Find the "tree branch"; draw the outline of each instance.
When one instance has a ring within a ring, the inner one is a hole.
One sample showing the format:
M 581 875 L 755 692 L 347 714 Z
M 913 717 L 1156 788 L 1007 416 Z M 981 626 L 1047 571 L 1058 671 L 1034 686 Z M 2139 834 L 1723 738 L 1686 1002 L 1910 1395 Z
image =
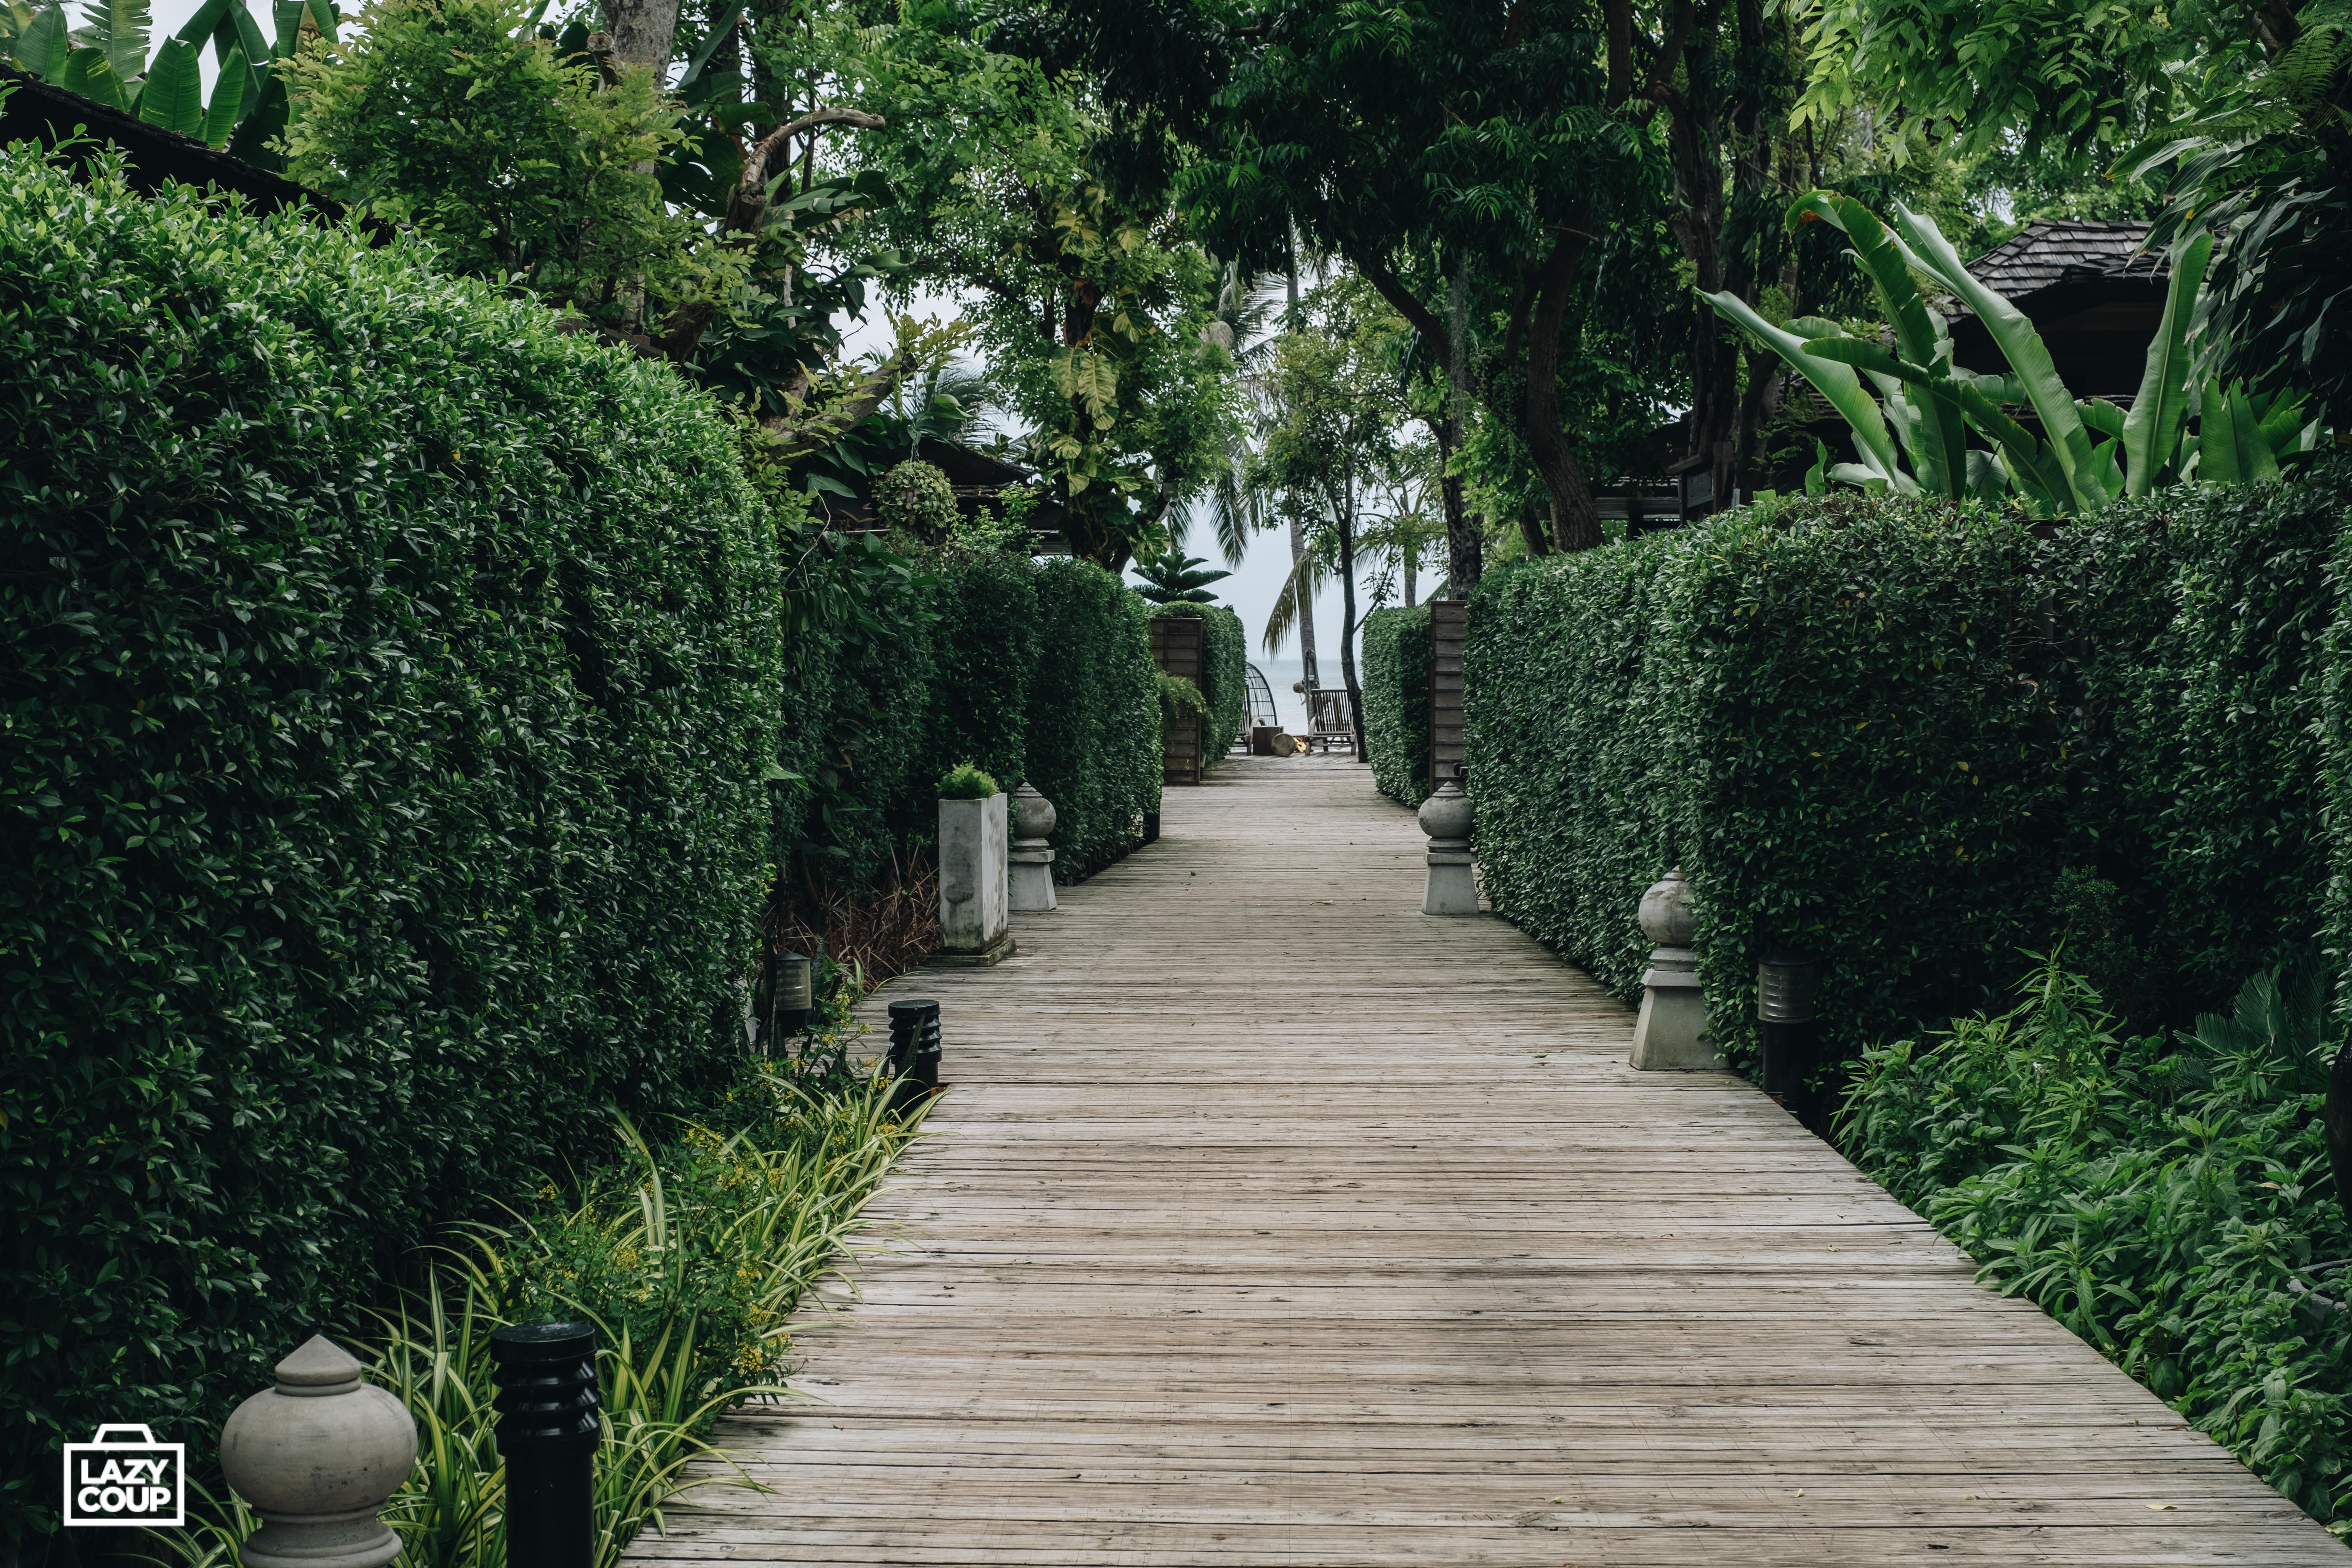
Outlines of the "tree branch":
M 847 395 L 823 412 L 798 418 L 772 416 L 761 419 L 761 428 L 779 445 L 767 455 L 785 465 L 825 449 L 871 416 L 915 367 L 918 355 L 903 342 L 890 359 L 867 374 Z
M 1446 327 L 1381 262 L 1356 258 L 1356 268 L 1394 309 L 1429 342 L 1443 363 L 1453 363 L 1453 340 Z
M 1633 0 L 1604 0 L 1603 6 L 1609 86 L 1603 111 L 1613 111 L 1630 99 L 1633 89 Z

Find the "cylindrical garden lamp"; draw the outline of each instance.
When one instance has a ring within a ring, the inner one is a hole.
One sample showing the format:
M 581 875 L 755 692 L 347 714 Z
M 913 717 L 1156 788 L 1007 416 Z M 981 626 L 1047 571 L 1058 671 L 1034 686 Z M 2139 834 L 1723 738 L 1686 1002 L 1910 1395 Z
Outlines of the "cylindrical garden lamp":
M 1759 1005 L 1763 1062 L 1763 1089 L 1785 1107 L 1815 1066 L 1819 1029 L 1816 1007 L 1821 963 L 1816 955 L 1786 950 L 1768 955 L 1758 966 Z
M 813 962 L 808 955 L 794 951 L 771 956 L 772 973 L 772 995 L 771 1017 L 772 1039 L 795 1037 L 805 1030 L 813 1009 Z
M 595 1558 L 593 1459 L 601 1439 L 594 1332 L 589 1323 L 549 1321 L 500 1328 L 491 1335 L 497 1450 L 506 1462 L 507 1563 L 509 1568 L 592 1568 Z

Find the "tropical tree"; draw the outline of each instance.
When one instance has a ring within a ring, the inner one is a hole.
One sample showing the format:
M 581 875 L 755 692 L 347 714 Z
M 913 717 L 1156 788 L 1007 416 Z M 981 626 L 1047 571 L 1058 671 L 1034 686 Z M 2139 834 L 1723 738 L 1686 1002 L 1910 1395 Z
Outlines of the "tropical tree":
M 1232 575 L 1223 570 L 1202 570 L 1206 565 L 1204 559 L 1186 556 L 1174 548 L 1164 553 L 1137 558 L 1132 570 L 1144 581 L 1135 589 L 1141 596 L 1156 604 L 1191 603 L 1205 605 L 1214 603 L 1216 596 L 1207 586 Z
M 997 51 L 946 17 L 909 10 L 899 23 L 859 29 L 841 61 L 856 103 L 888 125 L 870 144 L 897 195 L 853 231 L 864 244 L 895 248 L 910 258 L 899 288 L 921 281 L 963 292 L 1002 405 L 1024 426 L 1026 455 L 1064 505 L 1065 532 L 1076 552 L 1113 569 L 1160 544 L 1180 510 L 1204 494 L 1223 467 L 1241 416 L 1230 348 L 1212 331 L 1220 272 L 1158 189 L 1113 181 L 1105 161 L 1118 143 L 1104 106 L 1081 82 L 1050 73 L 1034 61 Z
M 1396 367 L 1400 341 L 1408 334 L 1407 323 L 1360 279 L 1344 276 L 1317 290 L 1297 324 L 1277 340 L 1266 384 L 1267 405 L 1251 482 L 1292 509 L 1308 540 L 1270 615 L 1264 639 L 1269 653 L 1276 650 L 1327 573 L 1338 576 L 1342 591 L 1341 668 L 1355 722 L 1357 759 L 1365 760 L 1360 680 L 1354 654 L 1363 507 L 1367 492 L 1393 480 L 1404 458 L 1398 435 L 1410 416 Z
M 2339 258 L 2352 240 L 2352 82 L 2346 38 L 2352 8 L 2334 0 L 2297 7 L 2288 0 L 2182 7 L 2157 0 L 2018 0 L 1995 7 L 1950 7 L 1930 0 L 1815 0 L 1801 13 L 1810 41 L 1807 84 L 1795 115 L 1800 123 L 1869 108 L 1888 158 L 1916 161 L 2021 146 L 2082 179 L 2107 167 L 2123 181 L 2163 181 L 2164 216 L 2151 243 L 2171 245 L 2194 226 L 2217 237 L 2214 287 L 2202 304 L 2196 332 L 2210 372 L 2273 391 L 2291 381 L 2314 393 L 2321 413 L 2339 412 L 2352 371 L 2339 334 L 2348 285 Z
M 1707 296 L 1716 309 L 1774 348 L 1849 420 L 1861 460 L 1835 467 L 1827 477 L 1898 492 L 1998 500 L 2013 492 L 2042 517 L 2085 514 L 2186 476 L 2214 483 L 2277 476 L 2279 456 L 2301 449 L 2314 438 L 2298 399 L 2282 395 L 2250 396 L 2243 387 L 2194 375 L 2186 337 L 2213 244 L 2196 235 L 2174 253 L 2165 311 L 2129 412 L 2104 399 L 2076 399 L 2058 378 L 2051 355 L 2030 320 L 1973 276 L 1934 222 L 1898 205 L 1891 230 L 1854 199 L 1815 191 L 1790 209 L 1790 226 L 1823 221 L 1845 235 L 1887 312 L 1894 347 L 1819 318 L 1801 318 L 1777 328 L 1727 292 Z M 2011 367 L 2006 374 L 1982 374 L 1957 364 L 1944 319 L 1922 296 L 1914 276 L 1929 277 L 1979 316 Z M 2007 411 L 2018 403 L 2032 406 L 2039 435 Z M 2200 429 L 2187 432 L 2192 408 Z

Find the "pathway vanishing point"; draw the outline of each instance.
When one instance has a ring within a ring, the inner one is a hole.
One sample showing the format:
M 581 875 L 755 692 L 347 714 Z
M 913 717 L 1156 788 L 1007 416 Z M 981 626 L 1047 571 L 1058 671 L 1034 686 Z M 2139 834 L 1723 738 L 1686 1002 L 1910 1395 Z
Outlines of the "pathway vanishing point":
M 1063 895 L 1059 912 L 1014 918 L 1021 955 L 997 969 L 908 975 L 873 1000 L 929 994 L 942 1001 L 950 1096 L 871 1214 L 886 1237 L 802 1333 L 803 1402 L 730 1418 L 716 1436 L 771 1492 L 713 1485 L 681 1500 L 636 1561 L 831 1563 L 1622 1568 L 1625 1565 L 2345 1564 L 2336 1542 L 2039 1310 L 1979 1287 L 1964 1257 L 1746 1084 L 1726 1075 L 1632 1072 L 1628 1010 L 1499 920 L 1422 917 L 1422 835 L 1350 763 L 1234 760 L 1200 788 L 1167 790 L 1163 840 Z

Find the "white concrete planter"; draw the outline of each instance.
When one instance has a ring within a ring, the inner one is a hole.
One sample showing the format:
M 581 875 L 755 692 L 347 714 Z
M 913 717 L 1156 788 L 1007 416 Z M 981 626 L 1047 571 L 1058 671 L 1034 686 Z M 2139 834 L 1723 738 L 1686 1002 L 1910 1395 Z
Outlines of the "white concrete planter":
M 950 962 L 992 964 L 1014 951 L 1009 929 L 1008 852 L 1010 847 L 1007 796 L 1001 793 L 984 799 L 940 799 L 938 840 L 942 957 Z

